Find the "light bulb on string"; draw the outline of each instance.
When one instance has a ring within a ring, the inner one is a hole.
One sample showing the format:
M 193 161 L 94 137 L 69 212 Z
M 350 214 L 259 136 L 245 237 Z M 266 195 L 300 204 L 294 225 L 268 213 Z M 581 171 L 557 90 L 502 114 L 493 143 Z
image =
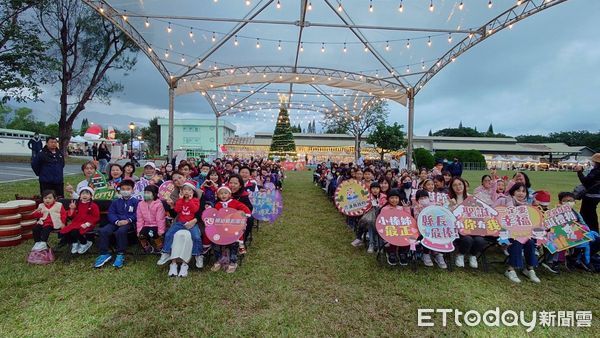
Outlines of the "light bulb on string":
M 212 34 L 211 41 L 214 43 L 216 40 L 216 35 L 214 31 Z
M 341 0 L 340 1 L 338 5 L 338 11 L 341 12 L 343 11 L 342 4 L 341 5 Z
M 239 44 L 238 39 L 236 34 L 234 37 L 234 46 L 238 46 Z
M 406 67 L 406 73 L 410 73 L 410 67 L 408 64 Z
M 126 12 L 125 10 L 123 16 L 122 14 L 122 19 L 125 21 L 129 20 L 128 19 L 128 15 L 127 17 Z
M 309 11 L 312 10 L 312 3 L 313 2 L 309 1 L 307 8 Z
M 459 10 L 461 10 L 462 11 L 464 7 L 464 4 L 462 0 L 458 6 Z
M 422 60 L 422 67 L 421 65 L 422 70 L 425 70 L 426 66 L 425 68 L 425 64 Z
M 370 0 L 369 11 L 370 12 L 372 13 L 374 10 L 372 2 L 372 0 Z
M 304 50 L 303 44 L 301 41 L 300 48 L 300 52 L 303 52 Z
M 191 26 L 190 28 L 189 36 L 192 40 L 194 35 L 193 33 L 193 29 Z
M 343 48 L 343 52 L 346 53 L 347 53 L 347 49 L 346 42 L 344 42 Z
M 517 4 L 516 2 L 517 6 L 520 6 L 522 4 L 522 0 L 517 0 Z
M 322 43 L 321 50 L 322 53 L 325 53 L 325 48 L 324 43 Z
M 151 44 L 148 48 L 148 52 L 151 53 L 152 53 L 152 51 Z
M 407 39 L 406 48 L 409 49 L 410 49 L 410 39 Z
M 492 1 L 490 0 L 488 2 L 488 8 L 490 8 L 491 9 L 493 5 Z
M 278 46 L 277 48 L 280 52 L 282 50 L 281 41 L 281 40 L 278 41 Z
M 149 19 L 147 18 L 146 18 L 145 22 L 145 26 L 147 29 L 150 25 Z
M 245 0 L 245 2 L 246 6 L 247 6 L 251 5 L 251 1 L 249 0 Z
M 279 8 L 280 10 L 281 6 L 280 0 L 277 0 L 276 7 L 278 10 Z
M 431 37 L 429 35 L 427 43 L 428 47 L 431 47 L 432 45 Z
M 401 0 L 400 3 L 399 8 L 398 6 L 398 10 L 401 14 L 404 10 L 403 1 Z
M 369 50 L 366 44 L 365 43 L 364 50 L 366 52 L 370 51 Z
M 433 0 L 430 0 L 430 2 L 429 11 L 432 12 L 434 11 L 435 7 L 433 4 Z
M 386 43 L 385 50 L 388 51 L 390 50 L 389 41 L 386 41 Z
M 168 23 L 167 32 L 170 33 L 172 32 L 171 24 L 170 22 Z
M 448 43 L 451 43 L 452 41 L 452 37 L 451 33 L 449 33 L 448 38 Z
M 169 54 L 168 50 L 166 50 L 164 56 L 166 57 L 164 58 L 169 58 Z

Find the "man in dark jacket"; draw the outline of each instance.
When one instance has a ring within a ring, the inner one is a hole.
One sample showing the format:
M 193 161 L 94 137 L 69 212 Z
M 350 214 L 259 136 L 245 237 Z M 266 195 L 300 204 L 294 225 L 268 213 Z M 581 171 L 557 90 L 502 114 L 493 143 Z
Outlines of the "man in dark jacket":
M 597 207 L 600 202 L 600 153 L 595 153 L 591 159 L 593 167 L 586 177 L 583 173 L 583 167 L 578 165 L 575 169 L 579 179 L 582 184 L 586 189 L 586 192 L 582 199 L 580 213 L 590 230 L 598 232 L 599 230 L 599 225 L 597 211 Z
M 28 144 L 28 148 L 32 151 L 32 159 L 42 150 L 43 144 L 38 132 L 36 132 L 33 137 L 29 140 Z
M 461 177 L 462 175 L 463 170 L 463 166 L 461 162 L 460 162 L 458 158 L 454 158 L 453 163 L 448 166 L 448 170 L 449 170 L 453 177 Z
M 64 195 L 64 178 L 63 171 L 65 164 L 64 158 L 58 147 L 58 140 L 54 137 L 48 137 L 46 144 L 41 151 L 36 154 L 32 161 L 31 166 L 35 174 L 39 177 L 40 191 L 40 196 L 44 190 L 54 190 L 58 196 L 63 197 Z

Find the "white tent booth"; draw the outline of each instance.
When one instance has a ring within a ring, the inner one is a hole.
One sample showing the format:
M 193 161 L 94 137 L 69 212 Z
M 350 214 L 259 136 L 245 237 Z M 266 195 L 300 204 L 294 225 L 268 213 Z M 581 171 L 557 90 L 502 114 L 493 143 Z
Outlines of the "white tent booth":
M 289 112 L 292 124 L 339 117 L 358 123 L 366 118 L 365 111 L 383 100 L 408 107 L 407 145 L 407 161 L 412 163 L 415 97 L 435 75 L 466 51 L 499 32 L 530 16 L 567 0 L 528 0 L 497 3 L 492 6 L 472 6 L 467 11 L 453 2 L 404 1 L 392 2 L 321 0 L 280 1 L 272 0 L 242 1 L 152 0 L 140 1 L 118 0 L 82 0 L 121 30 L 144 52 L 164 78 L 169 90 L 169 158 L 173 157 L 173 141 L 175 96 L 194 94 L 203 98 L 218 120 L 234 116 L 242 121 L 261 121 L 275 123 L 282 95 L 288 98 L 284 106 Z M 215 127 L 215 149 L 218 154 L 219 136 Z

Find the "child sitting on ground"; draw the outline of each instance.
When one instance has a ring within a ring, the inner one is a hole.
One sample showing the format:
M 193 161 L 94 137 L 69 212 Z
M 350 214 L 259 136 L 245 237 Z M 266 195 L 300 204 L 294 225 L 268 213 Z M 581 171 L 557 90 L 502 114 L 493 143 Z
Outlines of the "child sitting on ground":
M 231 198 L 232 194 L 231 189 L 227 186 L 221 186 L 217 191 L 217 196 L 219 201 L 215 204 L 215 209 L 219 210 L 223 208 L 228 208 L 238 210 L 242 212 L 247 217 L 251 217 L 251 210 L 243 203 L 235 199 Z M 216 261 L 211 270 L 214 271 L 218 271 L 224 266 L 224 261 L 221 260 L 222 256 L 222 251 L 224 247 L 228 249 L 229 253 L 229 264 L 226 270 L 227 273 L 232 273 L 236 271 L 237 265 L 239 242 L 238 241 L 226 246 L 214 245 L 214 252 Z
M 161 251 L 163 244 L 163 235 L 165 231 L 165 210 L 162 203 L 158 198 L 158 187 L 154 185 L 145 186 L 143 196 L 144 200 L 139 203 L 137 209 L 137 221 L 136 230 L 140 243 L 145 253 L 151 253 Z
M 56 193 L 52 190 L 45 190 L 42 195 L 43 203 L 39 205 L 33 216 L 38 219 L 37 223 L 32 229 L 34 241 L 35 243 L 31 251 L 41 250 L 45 250 L 49 248 L 47 242 L 50 234 L 52 230 L 64 228 L 67 218 L 67 213 L 62 204 L 57 202 L 57 198 Z
M 186 230 L 190 232 L 193 244 L 192 249 L 192 255 L 196 257 L 196 264 L 200 266 L 200 261 L 198 258 L 201 253 L 201 233 L 195 216 L 201 206 L 199 200 L 196 196 L 196 182 L 190 181 L 186 181 L 181 188 L 180 197 L 175 203 L 174 210 L 177 214 L 175 222 L 165 234 L 165 240 L 161 257 L 158 264 L 161 265 L 169 261 L 174 237 L 179 230 Z M 178 260 L 174 258 L 171 262 L 168 275 L 171 277 L 179 276 L 180 277 L 187 277 L 189 267 L 187 262 L 179 260 L 181 264 L 181 267 L 178 266 Z
M 72 244 L 71 254 L 83 254 L 94 244 L 84 236 L 94 228 L 100 220 L 100 211 L 98 205 L 92 201 L 94 191 L 92 188 L 84 186 L 79 189 L 78 193 L 79 197 L 78 201 L 72 201 L 69 206 L 68 219 L 71 219 L 70 224 L 60 230 L 61 240 L 60 244 Z

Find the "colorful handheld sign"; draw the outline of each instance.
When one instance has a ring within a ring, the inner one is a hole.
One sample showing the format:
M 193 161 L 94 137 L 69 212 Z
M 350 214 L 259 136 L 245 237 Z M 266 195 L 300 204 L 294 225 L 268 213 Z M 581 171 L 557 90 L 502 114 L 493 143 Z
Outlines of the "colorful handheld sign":
M 340 212 L 348 216 L 360 216 L 370 209 L 371 205 L 369 198 L 369 191 L 367 187 L 355 180 L 348 180 L 339 185 L 337 189 L 336 189 L 334 201 L 336 206 Z
M 419 232 L 416 221 L 409 212 L 404 211 L 402 207 L 394 207 L 388 206 L 381 209 L 375 224 L 377 232 L 384 240 L 393 245 L 398 246 L 409 246 L 415 243 L 419 236 Z
M 171 195 L 175 190 L 175 184 L 170 180 L 164 182 L 160 185 L 158 193 L 159 198 L 163 201 L 166 201 Z
M 461 235 L 482 236 L 490 236 L 497 237 L 501 227 L 497 219 L 498 212 L 493 208 L 482 201 L 474 197 L 469 197 L 453 210 L 453 214 L 457 217 L 456 226 Z
M 136 198 L 141 201 L 142 200 L 143 200 L 144 189 L 151 183 L 150 181 L 142 177 L 135 183 L 133 191 L 134 191 L 132 197 Z
M 428 206 L 419 213 L 417 220 L 419 231 L 423 237 L 421 244 L 429 249 L 440 252 L 452 252 L 454 249 L 453 241 L 459 237 L 455 222 L 456 224 L 456 217 L 446 208 L 439 206 Z
M 591 240 L 588 234 L 577 221 L 578 219 L 570 206 L 566 205 L 562 205 L 553 209 L 549 210 L 545 213 L 545 219 L 544 223 L 547 230 L 547 240 L 544 244 L 551 254 L 577 246 L 587 242 Z
M 243 234 L 247 223 L 247 219 L 243 212 L 235 209 L 225 208 L 218 210 L 214 208 L 207 208 L 202 214 L 202 218 L 205 224 L 205 230 L 207 238 L 213 243 L 219 245 L 228 245 L 238 241 Z
M 544 218 L 542 213 L 538 208 L 526 205 L 523 206 L 509 207 L 500 206 L 495 208 L 498 213 L 497 217 L 501 227 L 502 237 L 506 237 L 514 239 L 524 244 L 535 235 L 536 238 L 543 239 L 544 235 L 539 232 L 543 229 Z
M 277 190 L 273 190 L 269 191 L 260 191 L 252 192 L 249 197 L 253 207 L 252 216 L 256 219 L 262 221 L 267 221 L 272 223 L 281 215 L 283 207 L 281 192 Z

